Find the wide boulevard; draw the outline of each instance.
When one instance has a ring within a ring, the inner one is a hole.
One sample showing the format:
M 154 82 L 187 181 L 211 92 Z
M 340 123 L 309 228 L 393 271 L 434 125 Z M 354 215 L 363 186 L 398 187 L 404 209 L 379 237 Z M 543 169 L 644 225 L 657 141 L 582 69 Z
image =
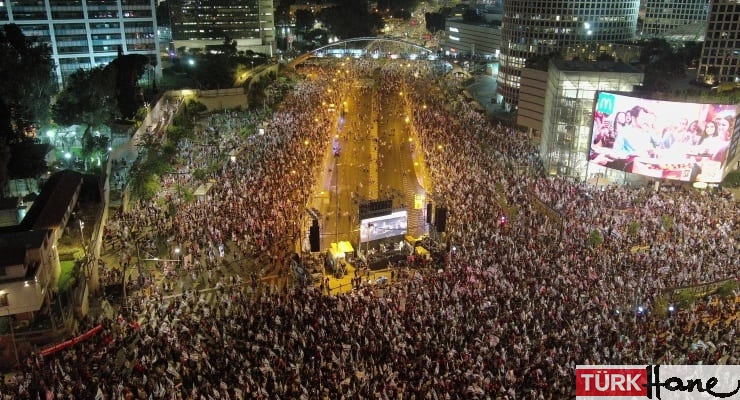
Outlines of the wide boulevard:
M 409 234 L 415 236 L 425 233 L 427 228 L 424 222 L 423 209 L 419 203 L 430 189 L 423 186 L 423 161 L 412 126 L 407 94 L 400 90 L 396 91 L 380 90 L 381 83 L 376 75 L 358 78 L 352 85 L 349 92 L 340 94 L 341 103 L 325 105 L 336 114 L 335 130 L 332 142 L 326 144 L 326 153 L 309 207 L 318 210 L 321 215 L 321 250 L 327 250 L 333 242 L 348 241 L 355 247 L 360 243 L 360 222 L 358 217 L 359 203 L 377 200 L 392 200 L 393 210 L 407 210 L 409 218 Z M 308 240 L 306 235 L 303 248 L 307 248 Z M 306 228 L 312 222 L 307 217 Z

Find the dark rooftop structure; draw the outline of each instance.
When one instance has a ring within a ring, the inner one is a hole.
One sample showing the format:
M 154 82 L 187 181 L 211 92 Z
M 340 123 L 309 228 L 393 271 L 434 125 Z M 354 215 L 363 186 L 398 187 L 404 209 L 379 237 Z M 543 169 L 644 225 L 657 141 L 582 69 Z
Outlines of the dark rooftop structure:
M 68 208 L 74 196 L 76 195 L 82 184 L 83 178 L 80 173 L 70 170 L 63 170 L 52 175 L 46 182 L 37 198 L 19 225 L 0 228 L 0 234 L 5 233 L 47 229 L 56 227 L 61 223 Z
M 3 210 L 16 209 L 19 207 L 20 203 L 20 199 L 17 197 L 9 197 L 7 198 L 0 198 L 0 210 Z
M 553 59 L 552 61 L 557 68 L 562 71 L 593 72 L 633 73 L 638 73 L 642 72 L 641 70 L 623 62 L 615 61 L 596 61 L 574 60 Z
M 6 275 L 4 271 L 6 267 L 26 264 L 26 250 L 30 248 L 38 248 L 42 246 L 46 236 L 50 232 L 47 230 L 39 230 L 37 231 L 14 232 L 0 233 L 0 268 L 3 272 L 2 276 Z M 39 266 L 39 262 L 34 262 L 27 265 L 27 270 L 24 276 L 20 277 L 0 278 L 0 282 L 8 282 L 29 279 L 34 277 Z
M 0 233 L 0 253 L 4 253 L 4 249 L 20 247 L 25 249 L 26 248 L 39 248 L 43 243 L 48 230 L 37 230 L 35 231 L 16 232 L 8 233 Z M 4 260 L 7 257 L 3 257 Z

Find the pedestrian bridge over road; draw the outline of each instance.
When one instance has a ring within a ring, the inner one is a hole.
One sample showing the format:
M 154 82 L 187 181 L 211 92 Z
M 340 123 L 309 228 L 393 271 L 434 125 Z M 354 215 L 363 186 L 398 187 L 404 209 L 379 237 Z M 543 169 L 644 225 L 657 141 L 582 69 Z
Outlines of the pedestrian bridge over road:
M 406 41 L 398 38 L 386 37 L 356 37 L 342 40 L 323 46 L 301 55 L 294 59 L 288 64 L 292 67 L 303 63 L 310 59 L 317 58 L 342 58 L 346 57 L 361 58 L 373 58 L 377 59 L 382 58 L 399 59 L 422 60 L 434 60 L 438 57 L 434 51 L 417 44 Z

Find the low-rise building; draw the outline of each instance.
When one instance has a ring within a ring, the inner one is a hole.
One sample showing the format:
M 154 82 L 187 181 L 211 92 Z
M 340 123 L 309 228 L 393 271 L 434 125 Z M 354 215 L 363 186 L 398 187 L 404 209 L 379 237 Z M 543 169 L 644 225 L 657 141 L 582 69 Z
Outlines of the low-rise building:
M 525 109 L 519 112 L 517 123 L 534 131 L 541 131 L 540 154 L 547 171 L 552 175 L 566 176 L 582 179 L 587 177 L 588 155 L 592 129 L 594 105 L 598 91 L 631 92 L 643 83 L 644 73 L 629 65 L 621 62 L 599 61 L 558 60 L 549 60 L 547 71 L 525 68 L 522 72 L 522 80 L 521 85 Z M 618 174 L 619 171 L 606 170 L 597 172 Z
M 190 0 L 175 0 L 170 8 L 172 25 L 172 36 L 175 49 L 190 51 L 197 49 L 206 51 L 223 45 L 225 39 L 236 41 L 238 50 L 250 50 L 267 54 L 272 56 L 275 44 L 275 25 L 273 0 L 242 0 L 226 2 L 205 2 Z
M 19 224 L 0 228 L 0 316 L 13 315 L 18 319 L 32 319 L 48 300 L 58 284 L 61 268 L 56 244 L 63 232 L 76 205 L 82 185 L 82 176 L 77 172 L 66 170 L 52 175 L 44 185 L 38 197 Z
M 40 310 L 52 291 L 52 283 L 53 269 L 58 266 L 58 259 L 51 229 L 10 233 L 0 233 L 0 289 L 0 316 L 15 315 L 17 319 L 32 319 L 35 313 Z
M 500 21 L 497 23 L 469 23 L 457 18 L 455 19 L 448 19 L 445 24 L 445 33 L 444 40 L 439 43 L 444 51 L 451 55 L 477 55 L 486 58 L 497 58 L 500 52 L 501 38 L 501 26 Z

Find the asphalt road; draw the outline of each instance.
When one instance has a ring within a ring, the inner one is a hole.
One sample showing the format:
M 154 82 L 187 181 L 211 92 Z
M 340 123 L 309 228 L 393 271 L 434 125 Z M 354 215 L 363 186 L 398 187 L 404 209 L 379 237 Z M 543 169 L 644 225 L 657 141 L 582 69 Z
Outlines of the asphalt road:
M 353 83 L 350 91 L 342 95 L 343 103 L 335 105 L 336 121 L 332 143 L 327 144 L 326 152 L 314 193 L 309 205 L 320 212 L 321 251 L 328 249 L 332 242 L 349 241 L 357 249 L 360 237 L 359 204 L 363 201 L 392 199 L 394 211 L 405 209 L 408 213 L 409 229 L 407 233 L 416 236 L 426 233 L 423 209 L 414 209 L 414 195 L 425 195 L 426 191 L 419 182 L 425 181 L 416 175 L 424 161 L 419 158 L 420 151 L 411 152 L 417 142 L 412 128 L 410 111 L 406 105 L 406 95 L 401 92 L 381 96 L 376 78 L 368 76 Z M 306 233 L 311 221 L 308 217 L 304 225 Z M 304 249 L 309 245 L 305 239 Z

